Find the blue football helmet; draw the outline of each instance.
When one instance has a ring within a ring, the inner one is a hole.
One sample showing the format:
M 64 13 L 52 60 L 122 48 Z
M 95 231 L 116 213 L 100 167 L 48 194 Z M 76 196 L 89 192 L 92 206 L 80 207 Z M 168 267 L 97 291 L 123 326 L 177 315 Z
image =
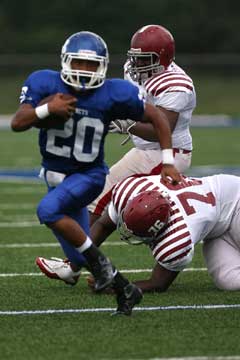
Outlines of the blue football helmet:
M 100 87 L 105 81 L 109 60 L 109 56 L 107 46 L 105 42 L 101 37 L 94 33 L 86 31 L 81 31 L 70 36 L 65 42 L 62 48 L 61 56 L 62 62 L 61 79 L 67 84 L 77 89 L 92 89 Z M 77 70 L 71 68 L 71 63 L 73 59 L 79 59 L 93 61 L 99 63 L 95 71 Z

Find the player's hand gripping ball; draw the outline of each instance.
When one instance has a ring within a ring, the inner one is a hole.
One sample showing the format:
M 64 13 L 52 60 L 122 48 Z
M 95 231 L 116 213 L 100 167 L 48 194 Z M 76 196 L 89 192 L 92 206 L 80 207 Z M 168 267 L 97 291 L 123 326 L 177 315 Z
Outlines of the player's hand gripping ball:
M 66 122 L 69 118 L 71 116 L 62 116 L 58 114 L 50 114 L 50 115 L 43 119 L 38 119 L 35 124 L 34 126 L 37 128 L 47 128 L 45 129 L 54 128 L 62 128 L 62 124 Z M 50 102 L 55 96 L 55 94 L 53 94 L 41 100 L 38 104 L 38 106 L 43 105 Z M 61 94 L 61 98 L 65 100 L 75 100 L 77 99 L 73 96 L 69 94 Z

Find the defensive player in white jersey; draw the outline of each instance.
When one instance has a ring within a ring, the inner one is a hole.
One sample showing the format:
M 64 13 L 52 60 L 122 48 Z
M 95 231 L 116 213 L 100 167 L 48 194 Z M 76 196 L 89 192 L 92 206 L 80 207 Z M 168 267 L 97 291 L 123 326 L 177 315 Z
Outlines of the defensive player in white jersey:
M 91 228 L 91 236 L 95 244 L 99 246 L 117 227 L 122 240 L 132 244 L 142 243 L 150 246 L 156 262 L 150 278 L 134 282 L 143 292 L 150 291 L 164 291 L 169 287 L 180 271 L 184 269 L 191 261 L 193 257 L 195 245 L 203 240 L 203 253 L 208 271 L 217 287 L 226 290 L 240 290 L 240 178 L 232 175 L 221 175 L 193 178 L 184 177 L 181 183 L 175 186 L 163 182 L 159 175 L 151 176 L 130 177 L 118 183 L 113 189 L 112 200 L 108 208 L 108 212 L 98 219 Z M 70 269 L 70 263 L 66 264 L 66 268 Z M 50 276 L 50 270 L 46 267 L 48 271 Z M 47 265 L 50 260 L 46 260 Z
M 175 54 L 175 44 L 174 39 L 170 32 L 162 26 L 156 25 L 148 25 L 138 30 L 133 36 L 131 42 L 131 47 L 128 53 L 128 59 L 124 66 L 124 72 L 125 78 L 141 88 L 145 94 L 148 101 L 161 109 L 166 115 L 170 124 L 175 158 L 175 165 L 178 170 L 183 173 L 191 165 L 192 138 L 189 129 L 192 113 L 196 105 L 196 96 L 192 79 L 178 66 L 173 62 Z M 118 120 L 113 122 L 112 127 L 112 132 L 129 133 L 135 146 L 124 157 L 111 167 L 102 193 L 88 208 L 91 214 L 91 225 L 100 216 L 101 216 L 111 199 L 111 195 L 112 187 L 119 181 L 134 174 L 160 174 L 162 165 L 162 153 L 153 129 L 150 124 L 143 124 L 137 123 L 131 120 Z
M 106 214 L 96 222 L 92 228 L 93 239 L 99 245 L 117 226 L 120 233 L 121 240 L 134 244 L 144 243 L 150 246 L 156 264 L 149 279 L 134 282 L 144 291 L 163 291 L 167 289 L 180 271 L 184 269 L 191 261 L 194 253 L 194 246 L 203 239 L 203 253 L 208 271 L 217 287 L 226 290 L 240 290 L 240 178 L 232 175 L 215 175 L 196 179 L 184 177 L 181 184 L 174 186 L 162 182 L 159 176 L 130 177 L 115 186 L 111 203 Z

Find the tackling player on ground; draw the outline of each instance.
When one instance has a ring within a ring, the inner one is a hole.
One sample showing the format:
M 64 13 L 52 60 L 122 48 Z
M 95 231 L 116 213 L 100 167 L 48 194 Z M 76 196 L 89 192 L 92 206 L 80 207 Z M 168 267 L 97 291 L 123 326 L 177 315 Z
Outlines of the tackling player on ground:
M 182 182 L 175 187 L 163 183 L 158 176 L 135 178 L 131 177 L 120 183 L 114 189 L 112 201 L 105 219 L 101 219 L 93 228 L 92 234 L 96 243 L 103 240 L 103 234 L 114 224 L 118 226 L 121 239 L 133 244 L 142 243 L 150 246 L 156 264 L 150 279 L 134 282 L 144 291 L 163 291 L 167 289 L 180 271 L 184 269 L 192 260 L 196 244 L 203 240 L 203 253 L 208 271 L 218 288 L 226 290 L 240 290 L 240 196 L 240 178 L 232 175 L 216 175 L 202 178 L 183 178 Z M 103 230 L 106 224 L 105 232 Z

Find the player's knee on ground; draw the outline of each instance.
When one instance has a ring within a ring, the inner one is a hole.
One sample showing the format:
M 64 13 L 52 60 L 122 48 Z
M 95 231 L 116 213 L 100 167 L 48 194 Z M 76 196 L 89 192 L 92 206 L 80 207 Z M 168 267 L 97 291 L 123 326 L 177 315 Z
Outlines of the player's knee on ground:
M 215 284 L 219 289 L 224 290 L 235 291 L 240 290 L 240 263 L 238 268 L 238 266 L 234 268 L 228 269 L 221 269 L 212 273 L 211 275 L 213 278 Z
M 41 224 L 46 223 L 51 223 L 56 221 L 62 218 L 64 214 L 62 214 L 60 208 L 60 204 L 58 200 L 56 198 L 55 201 L 49 201 L 48 197 L 46 197 L 42 199 L 37 208 L 37 215 Z

